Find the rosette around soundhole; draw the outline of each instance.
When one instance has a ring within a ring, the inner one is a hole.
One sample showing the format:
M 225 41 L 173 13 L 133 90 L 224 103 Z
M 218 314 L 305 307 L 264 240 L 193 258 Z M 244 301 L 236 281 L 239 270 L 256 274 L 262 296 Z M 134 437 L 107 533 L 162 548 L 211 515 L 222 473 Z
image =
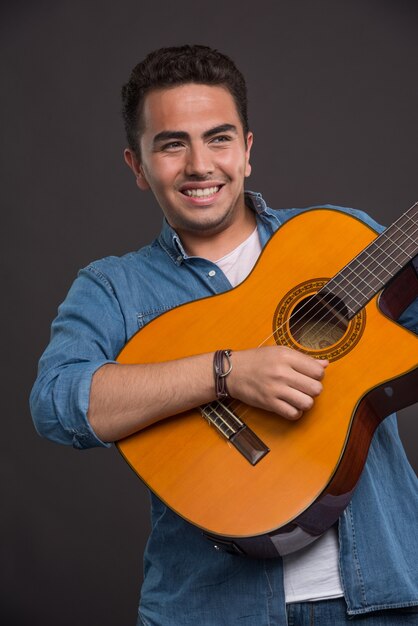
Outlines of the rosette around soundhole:
M 364 329 L 366 320 L 366 312 L 362 310 L 350 319 L 348 310 L 343 300 L 338 295 L 326 290 L 325 286 L 331 279 L 322 277 L 303 282 L 296 286 L 283 297 L 276 308 L 273 319 L 273 336 L 277 344 L 299 350 L 314 357 L 334 361 L 340 358 L 353 349 L 360 339 Z

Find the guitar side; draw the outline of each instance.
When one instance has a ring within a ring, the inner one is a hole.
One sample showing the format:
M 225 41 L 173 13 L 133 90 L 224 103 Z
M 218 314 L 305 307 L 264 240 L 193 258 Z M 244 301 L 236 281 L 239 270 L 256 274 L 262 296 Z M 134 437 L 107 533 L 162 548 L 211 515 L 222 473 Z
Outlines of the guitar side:
M 401 408 L 402 398 L 410 399 L 411 380 L 418 382 L 416 364 L 417 338 L 381 313 L 376 296 L 365 308 L 360 336 L 343 356 L 332 361 L 327 369 L 323 392 L 312 409 L 296 422 L 290 422 L 270 413 L 248 407 L 244 420 L 269 447 L 271 451 L 254 467 L 213 428 L 208 425 L 198 409 L 163 420 L 117 443 L 119 450 L 143 481 L 171 508 L 187 520 L 210 533 L 227 537 L 250 537 L 288 528 L 295 523 L 313 534 L 319 534 L 332 524 L 348 502 L 363 467 L 374 430 L 384 416 L 395 408 Z M 117 359 L 122 363 L 156 362 L 174 359 L 227 347 L 237 350 L 275 344 L 272 322 L 279 302 L 296 287 L 319 277 L 332 277 L 376 236 L 374 232 L 358 220 L 339 212 L 320 209 L 304 213 L 284 224 L 268 243 L 251 275 L 239 286 L 226 293 L 183 305 L 155 319 L 131 339 Z M 295 259 L 295 250 L 303 250 L 303 259 Z M 387 391 L 389 387 L 394 391 L 389 398 Z

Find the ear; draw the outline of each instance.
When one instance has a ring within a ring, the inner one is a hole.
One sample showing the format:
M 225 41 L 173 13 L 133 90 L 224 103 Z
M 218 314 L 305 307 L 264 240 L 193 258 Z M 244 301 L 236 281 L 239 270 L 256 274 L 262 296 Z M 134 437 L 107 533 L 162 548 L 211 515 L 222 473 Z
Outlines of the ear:
M 247 136 L 246 151 L 246 160 L 245 173 L 245 177 L 249 177 L 251 173 L 252 168 L 250 162 L 249 163 L 251 150 L 253 143 L 253 134 L 252 132 L 248 132 Z
M 139 188 L 144 191 L 151 189 L 145 177 L 142 166 L 133 151 L 127 148 L 124 151 L 124 159 L 126 163 L 130 168 L 133 172 L 136 178 L 136 183 Z

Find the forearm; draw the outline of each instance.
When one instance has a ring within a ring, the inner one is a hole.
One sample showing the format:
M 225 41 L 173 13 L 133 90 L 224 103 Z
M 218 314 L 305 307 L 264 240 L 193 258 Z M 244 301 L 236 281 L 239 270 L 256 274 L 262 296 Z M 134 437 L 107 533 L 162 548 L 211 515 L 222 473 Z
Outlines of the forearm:
M 216 398 L 213 374 L 213 354 L 203 354 L 183 359 L 155 364 L 139 364 L 135 365 L 115 364 L 106 364 L 94 374 L 91 387 L 88 419 L 97 436 L 104 441 L 115 441 L 135 432 L 159 420 L 212 401 Z
M 154 364 L 125 365 L 106 364 L 93 375 L 88 415 L 89 421 L 96 435 L 104 441 L 114 441 L 133 433 L 161 419 L 215 400 L 216 396 L 213 373 L 213 352 L 178 360 Z M 303 354 L 286 348 L 274 347 L 257 349 L 234 352 L 232 357 L 233 367 L 228 380 L 228 388 L 233 397 L 249 405 L 272 411 L 288 419 L 297 419 L 312 406 L 314 399 L 322 390 L 321 381 L 327 361 L 317 361 Z

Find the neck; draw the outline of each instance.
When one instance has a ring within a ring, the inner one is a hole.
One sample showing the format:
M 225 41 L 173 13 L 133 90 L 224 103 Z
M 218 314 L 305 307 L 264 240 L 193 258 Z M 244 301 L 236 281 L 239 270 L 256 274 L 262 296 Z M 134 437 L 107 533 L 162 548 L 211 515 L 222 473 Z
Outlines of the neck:
M 416 203 L 389 227 L 374 240 L 358 255 L 335 276 L 329 281 L 319 293 L 326 299 L 329 292 L 338 297 L 345 304 L 347 311 L 347 319 L 351 319 L 356 314 L 399 272 L 417 255 L 418 247 L 418 203 Z
M 256 219 L 255 214 L 250 208 L 246 207 L 242 214 L 227 226 L 221 226 L 218 231 L 206 232 L 188 232 L 177 230 L 187 254 L 191 256 L 198 256 L 213 261 L 218 260 L 233 250 L 250 236 L 256 226 Z

